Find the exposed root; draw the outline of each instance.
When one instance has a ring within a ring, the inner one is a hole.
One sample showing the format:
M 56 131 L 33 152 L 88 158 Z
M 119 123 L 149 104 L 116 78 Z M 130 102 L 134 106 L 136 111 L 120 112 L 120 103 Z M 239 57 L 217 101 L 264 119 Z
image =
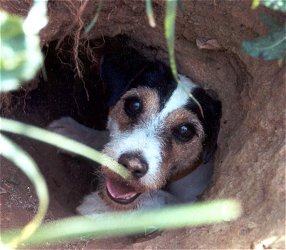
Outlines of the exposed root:
M 73 40 L 72 56 L 74 60 L 74 69 L 78 77 L 82 80 L 86 94 L 88 100 L 90 99 L 89 94 L 85 84 L 84 77 L 83 78 L 84 65 L 80 57 L 81 52 L 87 56 L 88 60 L 92 63 L 97 63 L 98 61 L 96 57 L 93 52 L 93 48 L 90 45 L 89 40 L 82 38 L 82 32 L 86 24 L 83 19 L 84 13 L 87 7 L 88 1 L 76 1 L 68 0 L 63 3 L 67 8 L 70 12 L 73 17 L 74 17 L 74 21 L 69 27 L 59 40 L 56 47 L 57 50 L 60 50 L 60 47 L 63 41 L 66 37 L 71 37 L 71 34 L 74 33 Z

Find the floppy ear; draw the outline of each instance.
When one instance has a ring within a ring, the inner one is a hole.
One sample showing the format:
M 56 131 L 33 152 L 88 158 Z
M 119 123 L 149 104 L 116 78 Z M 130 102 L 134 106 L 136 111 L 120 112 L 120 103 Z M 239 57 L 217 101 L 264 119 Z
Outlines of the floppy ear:
M 203 111 L 203 115 L 202 115 L 198 106 L 192 99 L 190 105 L 191 110 L 196 113 L 201 122 L 204 129 L 205 135 L 203 142 L 203 160 L 206 164 L 213 156 L 217 147 L 217 139 L 220 127 L 220 119 L 222 114 L 222 110 L 221 103 L 211 92 L 207 92 L 201 88 L 195 88 L 192 92 L 192 94 L 201 105 Z
M 100 72 L 101 79 L 103 80 L 105 88 L 105 92 L 108 106 L 113 106 L 128 89 L 130 81 L 143 69 L 147 62 L 145 58 L 141 56 L 133 49 L 126 49 L 113 53 L 105 54 L 101 61 Z

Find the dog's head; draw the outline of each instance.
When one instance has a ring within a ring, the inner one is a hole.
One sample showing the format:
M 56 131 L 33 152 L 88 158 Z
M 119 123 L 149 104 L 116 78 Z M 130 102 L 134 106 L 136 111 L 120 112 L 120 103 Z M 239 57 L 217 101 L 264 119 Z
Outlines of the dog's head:
M 141 193 L 162 188 L 173 176 L 193 167 L 194 163 L 200 159 L 206 162 L 210 159 L 215 151 L 221 113 L 221 103 L 184 76 L 179 76 L 179 86 L 175 81 L 169 68 L 158 62 L 149 62 L 132 50 L 104 56 L 101 65 L 101 77 L 106 87 L 107 101 L 110 108 L 109 112 L 108 127 L 110 131 L 110 142 L 104 147 L 104 152 L 127 168 L 132 173 L 132 178 L 124 181 L 106 168 L 102 168 L 105 176 L 104 193 L 109 198 L 111 203 L 122 204 L 126 206 L 132 206 L 136 203 L 136 199 Z

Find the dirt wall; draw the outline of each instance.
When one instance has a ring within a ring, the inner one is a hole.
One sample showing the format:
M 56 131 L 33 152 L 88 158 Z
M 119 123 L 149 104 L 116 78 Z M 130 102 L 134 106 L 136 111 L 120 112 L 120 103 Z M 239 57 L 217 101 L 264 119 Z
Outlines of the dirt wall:
M 164 232 L 160 236 L 145 242 L 137 242 L 127 248 L 142 249 L 156 248 L 163 249 L 217 249 L 252 248 L 264 249 L 269 248 L 283 248 L 285 243 L 279 238 L 285 234 L 285 125 L 284 120 L 285 98 L 285 64 L 279 66 L 276 61 L 269 62 L 252 58 L 241 51 L 240 45 L 243 40 L 249 40 L 261 35 L 266 34 L 267 30 L 258 18 L 259 14 L 264 13 L 281 23 L 285 18 L 282 13 L 272 11 L 263 7 L 252 11 L 250 1 L 183 1 L 186 11 L 185 16 L 178 10 L 176 26 L 176 58 L 179 72 L 185 74 L 205 87 L 214 89 L 222 100 L 223 110 L 214 178 L 210 187 L 202 199 L 233 198 L 240 200 L 243 207 L 243 216 L 235 222 L 196 228 Z M 168 56 L 163 27 L 164 1 L 152 1 L 157 24 L 156 28 L 150 28 L 145 12 L 145 5 L 143 1 L 115 1 L 104 1 L 98 21 L 92 31 L 85 35 L 82 28 L 94 17 L 98 3 L 94 1 L 83 2 L 71 1 L 49 1 L 49 24 L 41 33 L 42 46 L 47 49 L 50 42 L 56 41 L 58 52 L 64 43 L 70 43 L 71 69 L 76 76 L 79 70 L 85 75 L 87 64 L 94 64 L 97 70 L 98 60 L 95 51 L 105 45 L 105 37 L 114 37 L 118 35 L 128 35 L 128 45 L 139 50 L 148 57 L 168 62 Z M 25 15 L 31 1 L 22 1 L 4 1 L 1 7 L 17 14 Z M 15 110 L 13 116 L 38 124 L 34 114 L 27 117 L 24 112 L 19 115 Z M 91 241 L 79 246 L 87 248 L 105 247 L 107 242 L 96 242 Z M 215 48 L 204 48 L 210 39 L 215 39 Z M 43 117 L 37 114 L 43 125 L 52 117 Z M 84 61 L 83 57 L 84 53 L 90 53 L 90 60 Z M 50 212 L 55 214 L 61 209 L 54 206 Z M 80 50 L 79 57 L 75 56 L 74 50 Z M 268 241 L 263 241 L 271 237 L 278 237 Z M 117 243 L 114 243 L 114 247 L 123 247 Z M 53 219 L 61 216 L 53 214 Z M 58 195 L 55 200 L 62 200 Z M 79 45 L 74 40 L 79 39 Z M 55 159 L 55 165 L 60 160 Z M 38 149 L 37 154 L 41 154 Z

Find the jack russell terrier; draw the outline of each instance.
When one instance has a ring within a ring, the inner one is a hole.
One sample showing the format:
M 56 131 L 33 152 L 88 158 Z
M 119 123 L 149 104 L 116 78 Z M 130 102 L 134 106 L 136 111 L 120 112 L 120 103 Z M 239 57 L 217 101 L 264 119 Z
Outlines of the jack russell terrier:
M 206 188 L 212 174 L 214 154 L 217 146 L 217 138 L 220 126 L 221 110 L 221 103 L 212 91 L 206 91 L 181 74 L 176 82 L 169 68 L 162 63 L 149 61 L 134 50 L 130 49 L 104 55 L 101 61 L 100 75 L 106 90 L 106 99 L 109 111 L 107 128 L 110 132 L 98 131 L 85 127 L 69 117 L 62 118 L 51 123 L 49 129 L 74 139 L 99 150 L 117 161 L 131 172 L 132 177 L 125 180 L 104 166 L 100 168 L 102 176 L 98 190 L 85 197 L 82 203 L 77 209 L 78 213 L 93 216 L 110 211 L 156 208 L 175 203 L 195 201 Z

